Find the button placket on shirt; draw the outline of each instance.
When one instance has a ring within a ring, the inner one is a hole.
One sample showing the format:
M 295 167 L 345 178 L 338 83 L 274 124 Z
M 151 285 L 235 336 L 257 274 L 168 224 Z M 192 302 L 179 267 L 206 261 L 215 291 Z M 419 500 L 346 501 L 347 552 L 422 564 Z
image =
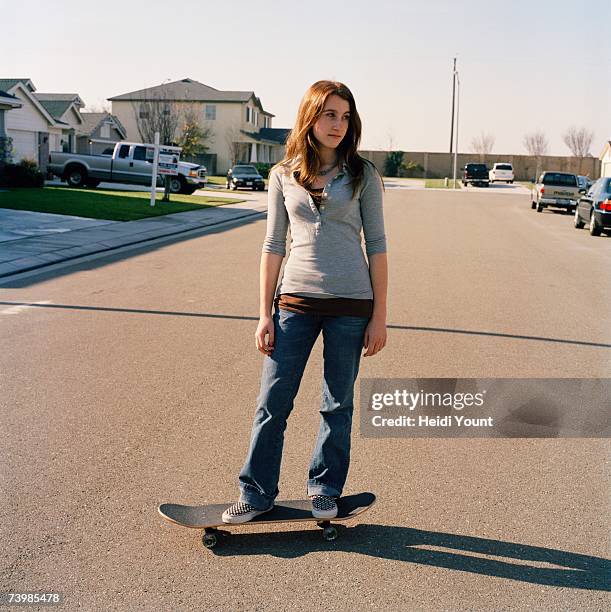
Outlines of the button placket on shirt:
M 315 225 L 317 234 L 320 230 L 322 223 L 323 213 L 326 207 L 326 202 L 332 199 L 329 193 L 333 182 L 344 174 L 343 169 L 327 183 L 323 189 L 321 201 L 320 211 L 316 206 L 309 192 L 307 192 L 309 205 L 311 209 L 314 213 L 317 221 Z
M 343 174 L 340 172 L 330 180 L 324 188 L 322 194 L 320 209 L 322 211 L 324 211 L 326 207 L 326 202 L 332 199 L 329 194 L 332 185 L 336 179 L 340 177 Z

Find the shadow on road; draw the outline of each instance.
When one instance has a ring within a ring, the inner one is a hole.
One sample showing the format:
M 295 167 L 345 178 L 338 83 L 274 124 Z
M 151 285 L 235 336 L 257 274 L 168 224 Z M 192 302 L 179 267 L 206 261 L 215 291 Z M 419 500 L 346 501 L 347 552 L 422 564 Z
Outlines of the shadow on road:
M 372 524 L 363 524 L 353 527 L 337 524 L 339 538 L 331 542 L 323 541 L 320 529 L 270 533 L 233 533 L 229 536 L 223 530 L 219 543 L 211 552 L 218 556 L 257 555 L 269 555 L 282 558 L 294 558 L 321 551 L 341 551 L 404 562 L 450 569 L 544 585 L 604 591 L 611 591 L 611 562 L 607 559 L 549 548 L 532 546 L 483 538 L 419 530 L 403 527 Z M 561 567 L 543 567 L 542 564 Z
M 0 301 L 0 306 L 17 306 L 39 308 L 105 312 L 187 317 L 224 319 L 231 320 L 245 320 L 258 321 L 259 317 L 253 316 L 216 314 L 212 313 L 183 312 L 177 311 L 162 311 L 146 309 L 119 308 L 61 304 L 46 304 L 29 302 L 7 301 Z M 410 331 L 424 331 L 438 333 L 446 333 L 506 338 L 558 343 L 605 348 L 611 348 L 611 344 L 569 339 L 503 333 L 499 332 L 444 328 L 388 324 L 386 329 L 396 329 Z

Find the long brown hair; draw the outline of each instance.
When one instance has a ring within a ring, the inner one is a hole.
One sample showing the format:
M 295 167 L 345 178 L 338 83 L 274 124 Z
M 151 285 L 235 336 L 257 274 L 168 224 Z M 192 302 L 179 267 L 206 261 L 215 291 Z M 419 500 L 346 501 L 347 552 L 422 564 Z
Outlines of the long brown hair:
M 299 184 L 305 187 L 313 182 L 316 178 L 321 166 L 318 144 L 313 134 L 313 126 L 322 114 L 326 102 L 329 96 L 335 94 L 347 101 L 350 108 L 349 126 L 345 136 L 337 147 L 338 159 L 346 163 L 352 176 L 352 197 L 354 197 L 363 180 L 365 162 L 375 167 L 372 163 L 360 156 L 357 151 L 361 136 L 361 122 L 352 93 L 346 85 L 338 81 L 320 80 L 311 85 L 305 93 L 300 104 L 295 125 L 286 141 L 285 157 L 270 170 L 281 167 L 294 173 Z

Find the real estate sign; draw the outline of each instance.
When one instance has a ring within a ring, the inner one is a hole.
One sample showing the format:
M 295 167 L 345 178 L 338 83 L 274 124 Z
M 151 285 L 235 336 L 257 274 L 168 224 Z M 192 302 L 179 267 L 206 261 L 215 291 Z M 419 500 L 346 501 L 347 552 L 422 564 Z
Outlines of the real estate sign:
M 158 167 L 158 175 L 178 175 L 178 166 L 181 149 L 180 147 L 160 146 L 159 150 Z

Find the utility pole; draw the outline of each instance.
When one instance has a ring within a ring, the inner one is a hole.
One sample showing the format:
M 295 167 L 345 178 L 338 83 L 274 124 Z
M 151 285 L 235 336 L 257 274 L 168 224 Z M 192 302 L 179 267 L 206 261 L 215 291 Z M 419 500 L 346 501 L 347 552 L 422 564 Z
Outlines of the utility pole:
M 457 93 L 456 116 L 456 138 L 454 154 L 453 167 L 453 189 L 456 189 L 457 162 L 458 148 L 459 119 L 460 88 L 460 82 L 458 73 L 455 68 L 454 74 L 457 85 Z
M 451 124 L 450 147 L 450 155 L 453 151 L 454 131 L 455 102 L 456 84 L 456 56 L 453 59 L 453 74 L 452 97 Z

